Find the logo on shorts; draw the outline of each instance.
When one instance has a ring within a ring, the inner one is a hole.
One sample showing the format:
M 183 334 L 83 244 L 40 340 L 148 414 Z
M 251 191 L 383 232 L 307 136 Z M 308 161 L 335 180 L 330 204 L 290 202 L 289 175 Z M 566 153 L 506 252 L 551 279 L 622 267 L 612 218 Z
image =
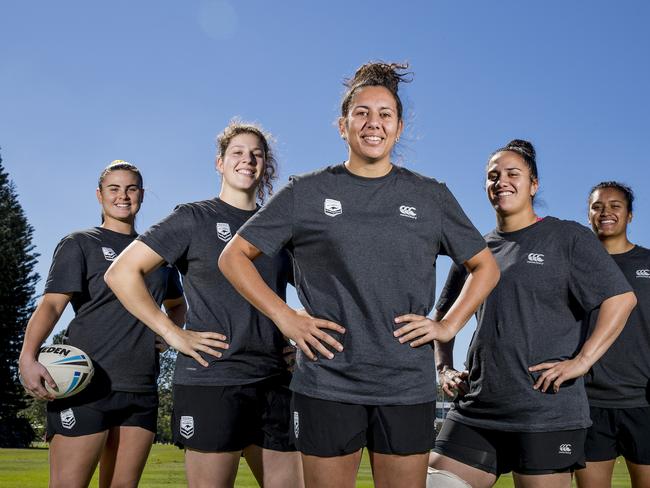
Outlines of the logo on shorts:
M 572 445 L 570 444 L 561 444 L 559 447 L 558 454 L 572 454 Z
M 101 249 L 106 260 L 110 261 L 114 261 L 116 259 L 117 255 L 114 250 L 108 247 L 102 247 Z
M 293 413 L 293 421 L 295 438 L 298 439 L 299 435 L 299 414 L 296 410 Z
M 544 254 L 536 253 L 529 253 L 527 257 L 527 263 L 539 265 L 543 265 L 544 263 Z
M 180 433 L 183 437 L 187 439 L 191 438 L 194 434 L 194 421 L 192 416 L 181 416 L 180 423 Z
M 217 223 L 216 226 L 219 239 L 225 242 L 228 242 L 232 237 L 230 227 L 228 223 Z
M 72 409 L 67 409 L 60 412 L 60 415 L 62 426 L 67 429 L 72 429 L 76 423 L 76 420 Z
M 331 199 L 325 199 L 324 204 L 324 213 L 329 216 L 332 217 L 342 214 L 342 206 L 340 201 Z
M 640 270 L 636 270 L 636 278 L 641 278 L 650 279 L 650 269 L 638 269 Z
M 403 205 L 399 207 L 400 216 L 401 216 L 413 219 L 417 219 L 417 217 L 416 208 L 412 206 Z

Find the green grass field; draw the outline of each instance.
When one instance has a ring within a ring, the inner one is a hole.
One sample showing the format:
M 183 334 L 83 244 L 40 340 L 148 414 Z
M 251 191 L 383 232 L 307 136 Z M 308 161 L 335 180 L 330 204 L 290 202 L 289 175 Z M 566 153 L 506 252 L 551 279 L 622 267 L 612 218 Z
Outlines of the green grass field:
M 31 449 L 0 449 L 0 487 L 7 488 L 40 488 L 47 486 L 48 476 L 47 448 L 35 448 Z M 181 487 L 186 486 L 183 465 L 183 452 L 173 446 L 156 444 L 153 448 L 139 486 L 148 488 L 167 487 Z M 236 483 L 237 487 L 245 488 L 258 486 L 246 463 L 242 460 Z M 371 479 L 371 473 L 368 457 L 364 454 L 357 481 L 357 487 L 364 488 L 373 486 Z M 617 463 L 614 475 L 613 487 L 624 488 L 629 486 L 629 480 L 624 461 L 620 458 Z M 513 487 L 512 477 L 504 475 L 495 486 L 500 488 Z M 98 480 L 94 479 L 90 486 L 96 487 Z

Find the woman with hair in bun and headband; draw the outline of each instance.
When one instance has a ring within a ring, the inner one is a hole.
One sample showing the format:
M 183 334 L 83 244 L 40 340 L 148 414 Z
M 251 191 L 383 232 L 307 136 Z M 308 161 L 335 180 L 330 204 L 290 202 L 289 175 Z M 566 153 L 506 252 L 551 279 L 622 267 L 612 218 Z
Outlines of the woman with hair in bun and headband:
M 633 488 L 650 488 L 650 266 L 650 250 L 629 241 L 627 231 L 632 219 L 634 195 L 629 186 L 613 181 L 605 181 L 593 187 L 589 196 L 589 220 L 595 234 L 620 268 L 635 292 L 638 302 L 622 332 L 611 347 L 591 369 L 585 378 L 585 383 L 593 425 L 589 428 L 585 446 L 586 468 L 576 471 L 578 486 L 582 488 L 610 488 L 616 458 L 620 455 L 625 458 Z M 600 311 L 596 309 L 589 316 L 589 334 L 597 322 Z
M 595 237 L 588 229 L 574 222 L 536 215 L 533 204 L 539 183 L 534 147 L 528 141 L 514 140 L 490 156 L 486 170 L 486 194 L 496 213 L 497 227 L 484 237 L 501 268 L 501 281 L 479 308 L 477 314 L 477 328 L 469 348 L 465 373 L 454 370 L 448 345 L 436 343 L 441 386 L 448 392 L 463 383 L 464 394 L 457 399 L 438 436 L 430 464 L 435 468 L 453 473 L 475 488 L 492 486 L 500 474 L 513 471 L 516 487 L 571 487 L 571 471 L 584 465 L 584 441 L 590 421 L 588 404 L 582 377 L 606 351 L 623 328 L 636 300 L 626 279 Z M 449 306 L 460 293 L 466 276 L 464 268 L 453 266 L 436 308 L 444 321 Z M 591 336 L 585 341 L 581 325 L 584 315 L 599 306 L 600 313 Z
M 158 372 L 158 365 L 154 333 L 145 327 L 123 307 L 105 283 L 103 277 L 111 262 L 136 238 L 135 219 L 144 197 L 143 178 L 137 167 L 124 161 L 113 161 L 100 175 L 96 195 L 102 209 L 102 222 L 100 226 L 72 233 L 61 240 L 55 251 L 42 298 L 28 324 L 19 363 L 20 372 L 25 389 L 36 398 L 49 401 L 47 405 L 47 438 L 49 442 L 50 488 L 87 487 L 99 462 L 99 486 L 137 487 L 156 433 L 158 401 L 156 380 Z M 56 400 L 43 385 L 56 386 L 48 372 L 37 360 L 39 349 L 70 302 L 76 315 L 67 328 L 66 343 L 81 348 L 92 359 L 95 371 L 92 381 L 86 389 L 72 397 Z M 168 320 L 182 324 L 186 308 L 177 274 L 165 265 L 147 278 L 146 287 L 158 308 L 163 303 Z
M 125 307 L 178 351 L 174 378 L 172 427 L 174 442 L 184 449 L 187 480 L 190 487 L 233 487 L 242 453 L 261 486 L 269 488 L 297 488 L 303 485 L 299 455 L 290 439 L 289 376 L 283 354 L 288 342 L 269 320 L 256 310 L 234 290 L 216 267 L 219 254 L 240 227 L 259 210 L 258 204 L 271 192 L 277 166 L 270 144 L 270 136 L 258 126 L 233 120 L 217 138 L 218 154 L 215 167 L 221 176 L 221 189 L 218 198 L 179 205 L 171 215 L 149 229 L 120 256 L 106 274 L 106 280 Z M 162 315 L 144 285 L 144 277 L 166 261 L 176 267 L 182 276 L 189 309 L 185 329 L 177 326 Z M 274 257 L 261 259 L 255 264 L 265 284 L 284 300 L 287 282 L 291 277 L 290 258 L 285 252 Z
M 432 340 L 450 340 L 460 329 L 498 281 L 498 269 L 485 243 L 445 185 L 392 163 L 390 155 L 403 130 L 403 113 L 397 85 L 405 80 L 407 65 L 372 63 L 361 66 L 346 84 L 338 129 L 348 148 L 348 161 L 293 178 L 236 235 L 220 256 L 219 267 L 237 290 L 277 325 L 284 335 L 295 341 L 299 349 L 292 385 L 292 432 L 303 459 L 306 487 L 354 487 L 363 447 L 369 450 L 375 487 L 425 486 L 427 457 L 434 440 L 435 379 Z M 438 323 L 427 318 L 434 301 L 436 257 L 440 254 L 448 255 L 470 271 L 462 296 L 444 320 Z M 294 311 L 263 282 L 253 263 L 287 248 L 294 258 L 295 282 L 304 312 Z

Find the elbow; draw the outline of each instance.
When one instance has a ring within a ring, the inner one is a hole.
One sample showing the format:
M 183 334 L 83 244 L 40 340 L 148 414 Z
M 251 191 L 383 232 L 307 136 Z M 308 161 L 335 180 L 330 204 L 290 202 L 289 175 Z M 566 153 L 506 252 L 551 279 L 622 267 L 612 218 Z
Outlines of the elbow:
M 626 304 L 631 312 L 636 306 L 637 304 L 637 300 L 636 296 L 634 292 L 629 292 L 625 294 L 624 295 L 626 302 Z
M 108 269 L 104 275 L 104 281 L 112 290 L 115 283 L 115 263 L 113 263 Z

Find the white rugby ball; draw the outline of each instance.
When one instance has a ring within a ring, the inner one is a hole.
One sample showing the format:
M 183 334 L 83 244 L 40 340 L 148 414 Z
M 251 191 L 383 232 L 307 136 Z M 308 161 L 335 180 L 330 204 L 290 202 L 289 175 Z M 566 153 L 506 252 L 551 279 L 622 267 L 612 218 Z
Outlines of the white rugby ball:
M 82 350 L 73 346 L 60 344 L 54 344 L 41 347 L 39 353 L 38 360 L 48 371 L 57 385 L 57 390 L 50 387 L 49 384 L 45 383 L 45 388 L 57 398 L 65 398 L 78 393 L 84 389 L 90 382 L 94 373 L 94 368 L 91 360 Z

